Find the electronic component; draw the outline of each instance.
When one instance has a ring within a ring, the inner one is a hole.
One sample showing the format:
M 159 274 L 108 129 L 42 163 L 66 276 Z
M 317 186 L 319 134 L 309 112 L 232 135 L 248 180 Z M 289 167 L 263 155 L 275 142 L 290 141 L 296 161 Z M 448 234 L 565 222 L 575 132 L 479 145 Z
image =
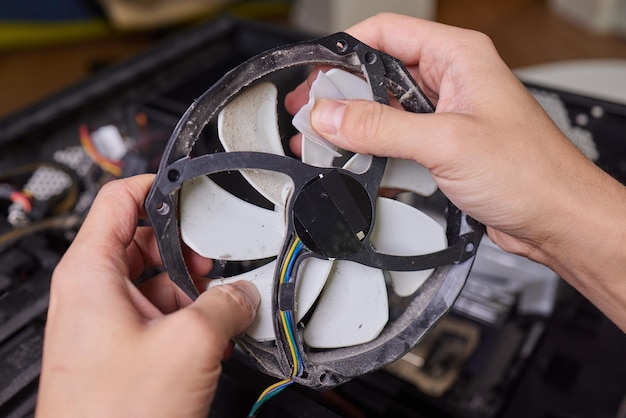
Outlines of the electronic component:
M 474 354 L 480 340 L 480 328 L 475 324 L 469 321 L 446 317 L 412 350 L 400 359 L 386 367 L 388 371 L 399 377 L 412 383 L 425 394 L 434 397 L 439 397 L 451 388 L 456 382 L 470 356 Z
M 410 112 L 433 112 L 433 108 L 400 62 L 344 34 L 336 34 L 319 40 L 269 51 L 231 71 L 192 105 L 180 121 L 167 146 L 153 186 L 145 205 L 157 237 L 165 267 L 174 281 L 193 298 L 198 294 L 183 261 L 181 240 L 199 254 L 220 260 L 265 260 L 248 272 L 221 281 L 252 280 L 261 292 L 261 305 L 255 324 L 236 340 L 264 372 L 283 379 L 262 393 L 257 406 L 293 382 L 324 390 L 387 364 L 408 352 L 450 307 L 464 284 L 484 228 L 448 202 L 445 229 L 422 211 L 396 200 L 378 197 L 380 188 L 393 187 L 427 196 L 437 189 L 427 171 L 417 163 L 358 154 L 341 159 L 340 151 L 311 134 L 307 116 L 294 118 L 294 125 L 304 134 L 302 160 L 287 156 L 277 126 L 277 90 L 264 76 L 295 65 L 326 64 L 341 68 L 319 76 L 310 97 L 359 97 L 386 103 L 390 93 Z M 269 205 L 261 206 L 244 199 L 214 174 L 237 171 Z M 194 144 L 209 122 L 213 122 L 225 152 L 192 154 Z M 391 316 L 389 300 L 399 296 L 405 304 Z

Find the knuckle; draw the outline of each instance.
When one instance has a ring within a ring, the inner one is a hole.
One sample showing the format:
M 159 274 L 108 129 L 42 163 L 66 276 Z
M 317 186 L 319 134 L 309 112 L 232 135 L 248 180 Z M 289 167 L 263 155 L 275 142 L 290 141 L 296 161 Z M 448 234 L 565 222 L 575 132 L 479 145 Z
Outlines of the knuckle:
M 217 286 L 214 290 L 222 293 L 218 296 L 228 305 L 229 312 L 236 313 L 240 316 L 244 315 L 248 319 L 252 320 L 254 313 L 254 308 L 251 302 L 245 294 L 235 286 L 224 285 L 222 286 Z
M 171 327 L 166 328 L 167 338 L 175 338 L 181 341 L 187 341 L 184 345 L 193 350 L 197 350 L 200 352 L 204 352 L 213 348 L 218 348 L 225 338 L 221 334 L 218 327 L 215 322 L 202 311 L 191 306 L 176 312 L 169 319 Z
M 465 56 L 469 59 L 475 59 L 480 56 L 484 58 L 498 55 L 495 45 L 489 36 L 481 32 L 473 30 L 469 30 L 467 36 L 463 38 L 463 42 L 459 46 L 458 53 Z
M 117 202 L 124 202 L 128 192 L 124 180 L 113 180 L 108 182 L 102 186 L 98 193 L 97 198 L 103 201 L 112 203 Z
M 367 146 L 367 144 L 379 138 L 384 132 L 384 109 L 382 103 L 372 102 L 360 102 L 347 105 L 340 130 L 340 134 L 345 137 L 348 137 L 361 144 Z
M 482 32 L 474 30 L 469 30 L 469 33 L 466 39 L 468 43 L 477 45 L 485 47 L 488 46 L 493 46 L 493 43 L 490 37 L 486 34 Z
M 103 185 L 100 189 L 99 194 L 116 194 L 120 192 L 124 187 L 124 182 L 121 180 L 117 179 L 108 182 Z
M 179 310 L 179 314 L 181 322 L 184 326 L 196 331 L 200 330 L 201 331 L 210 332 L 211 328 L 211 322 L 207 316 L 203 311 L 194 308 Z
M 379 21 L 383 22 L 397 17 L 397 14 L 391 12 L 385 11 L 377 13 L 371 17 L 371 20 L 375 21 Z
M 227 285 L 222 285 L 211 289 L 210 307 L 197 306 L 193 304 L 177 312 L 174 316 L 178 322 L 176 328 L 178 333 L 194 340 L 196 344 L 204 344 L 211 346 L 225 344 L 230 337 L 241 331 L 252 322 L 254 315 L 254 309 L 249 299 L 234 287 Z
M 438 135 L 437 141 L 433 141 L 436 145 L 433 146 L 435 152 L 445 160 L 452 161 L 464 156 L 473 155 L 477 144 L 472 138 L 476 136 L 481 137 L 480 130 L 476 127 L 471 118 L 449 118 L 446 123 L 441 125 Z
M 136 199 L 136 194 L 133 190 L 132 178 L 127 178 L 123 179 L 117 179 L 109 181 L 100 188 L 96 198 L 100 202 L 105 202 L 106 205 L 118 205 L 128 210 L 133 210 L 134 203 Z

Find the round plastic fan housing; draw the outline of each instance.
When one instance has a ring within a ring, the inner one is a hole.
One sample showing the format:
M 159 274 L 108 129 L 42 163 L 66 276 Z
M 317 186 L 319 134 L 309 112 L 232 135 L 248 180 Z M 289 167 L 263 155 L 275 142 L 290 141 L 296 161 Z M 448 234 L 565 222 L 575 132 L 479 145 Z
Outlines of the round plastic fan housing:
M 428 113 L 435 109 L 399 61 L 356 40 L 343 32 L 323 38 L 271 50 L 251 59 L 231 71 L 191 105 L 177 125 L 165 149 L 155 181 L 146 200 L 146 208 L 169 277 L 193 299 L 199 295 L 183 258 L 183 243 L 202 256 L 225 261 L 237 260 L 254 263 L 265 261 L 249 271 L 212 281 L 212 286 L 245 279 L 254 283 L 261 293 L 261 302 L 254 324 L 235 340 L 263 372 L 317 389 L 327 389 L 365 373 L 383 367 L 408 352 L 451 307 L 469 274 L 484 227 L 449 202 L 445 213 L 437 221 L 423 211 L 400 201 L 378 196 L 382 188 L 404 189 L 426 198 L 435 192 L 437 186 L 426 169 L 415 162 L 358 154 L 338 165 L 340 150 L 317 135 L 308 122 L 313 103 L 320 98 L 374 100 L 386 104 L 392 95 L 406 111 Z M 286 155 L 277 121 L 278 90 L 266 77 L 285 68 L 312 65 L 335 67 L 318 75 L 311 88 L 310 102 L 294 117 L 293 124 L 303 135 L 301 160 Z M 271 203 L 269 209 L 243 199 L 213 175 L 237 171 L 248 185 Z M 206 124 L 214 123 L 224 151 L 198 155 L 191 153 Z M 400 298 L 402 310 L 391 315 L 391 301 Z

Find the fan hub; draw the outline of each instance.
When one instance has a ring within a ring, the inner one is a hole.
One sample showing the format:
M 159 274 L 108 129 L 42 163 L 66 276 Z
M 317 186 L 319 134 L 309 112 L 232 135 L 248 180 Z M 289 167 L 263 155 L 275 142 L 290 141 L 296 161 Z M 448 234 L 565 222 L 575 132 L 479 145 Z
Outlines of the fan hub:
M 372 206 L 370 197 L 363 185 L 351 176 L 333 169 L 311 180 L 298 194 L 294 203 L 294 222 L 296 232 L 301 240 L 309 249 L 329 258 L 339 258 L 346 257 L 361 250 L 363 245 L 362 241 L 369 233 L 372 223 Z

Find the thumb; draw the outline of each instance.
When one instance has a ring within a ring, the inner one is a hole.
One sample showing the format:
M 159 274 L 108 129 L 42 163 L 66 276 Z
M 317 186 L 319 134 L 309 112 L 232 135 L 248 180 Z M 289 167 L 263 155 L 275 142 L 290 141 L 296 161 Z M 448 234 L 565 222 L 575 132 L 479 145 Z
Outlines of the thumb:
M 215 337 L 220 341 L 225 342 L 244 331 L 251 324 L 255 317 L 257 308 L 260 302 L 260 295 L 255 285 L 247 281 L 242 280 L 234 283 L 214 287 L 201 294 L 195 302 L 188 307 L 199 311 L 204 318 L 210 323 L 210 327 Z
M 356 100 L 336 100 L 322 99 L 317 101 L 311 113 L 311 124 L 320 135 L 343 149 L 366 154 L 416 160 L 430 169 L 446 150 L 446 137 L 441 128 L 446 126 L 450 129 L 450 123 L 444 123 L 443 119 L 450 116 L 445 114 L 417 114 L 394 108 L 374 101 Z

